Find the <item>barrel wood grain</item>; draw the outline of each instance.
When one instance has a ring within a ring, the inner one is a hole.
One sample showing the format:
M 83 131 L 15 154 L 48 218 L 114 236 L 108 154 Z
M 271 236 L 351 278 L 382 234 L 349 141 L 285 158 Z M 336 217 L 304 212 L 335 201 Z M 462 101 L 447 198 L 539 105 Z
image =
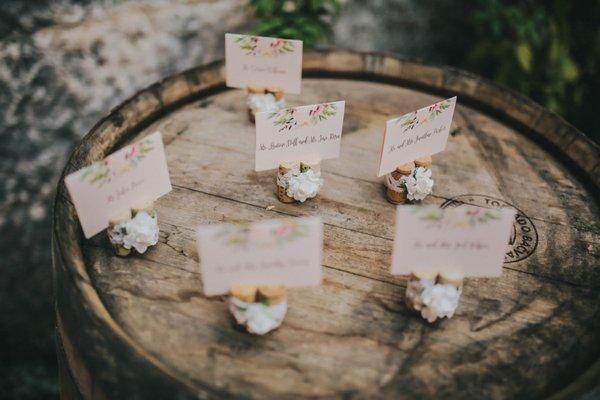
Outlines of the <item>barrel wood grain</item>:
M 73 153 L 64 174 L 100 159 L 120 146 L 157 129 L 162 130 L 174 190 L 156 203 L 161 231 L 159 245 L 142 256 L 115 258 L 103 234 L 84 240 L 72 205 L 61 182 L 56 197 L 53 236 L 58 335 L 70 379 L 83 398 L 398 398 L 456 397 L 461 398 L 574 398 L 593 391 L 600 377 L 600 235 L 598 200 L 599 148 L 566 122 L 526 98 L 467 73 L 451 69 L 426 66 L 383 55 L 343 52 L 305 54 L 303 95 L 287 97 L 292 105 L 347 100 L 341 158 L 322 162 L 325 185 L 317 198 L 303 205 L 278 203 L 275 191 L 275 171 L 254 173 L 254 126 L 247 121 L 243 90 L 225 90 L 222 62 L 199 67 L 159 82 L 130 99 L 95 126 Z M 466 203 L 513 206 L 519 210 L 502 278 L 496 279 L 467 279 L 456 317 L 429 325 L 408 311 L 403 302 L 406 278 L 389 275 L 395 209 L 387 202 L 381 179 L 375 176 L 385 119 L 422 107 L 451 94 L 459 97 L 447 151 L 434 157 L 434 194 L 425 202 L 451 208 Z M 320 287 L 294 290 L 289 293 L 290 309 L 282 327 L 268 336 L 256 338 L 233 329 L 224 299 L 203 297 L 194 234 L 197 224 L 319 214 L 325 221 L 324 284 Z

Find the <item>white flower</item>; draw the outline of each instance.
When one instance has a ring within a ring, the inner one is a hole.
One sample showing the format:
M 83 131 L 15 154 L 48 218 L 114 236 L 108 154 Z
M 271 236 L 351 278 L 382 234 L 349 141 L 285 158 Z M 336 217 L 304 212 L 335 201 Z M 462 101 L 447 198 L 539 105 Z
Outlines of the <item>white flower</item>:
M 257 335 L 262 335 L 280 326 L 284 318 L 287 311 L 287 300 L 284 299 L 282 302 L 274 305 L 268 305 L 261 303 L 247 303 L 235 297 L 229 297 L 229 309 L 238 324 L 245 326 L 248 332 Z
M 113 244 L 118 245 L 122 245 L 123 243 L 123 239 L 126 233 L 126 222 L 122 223 L 120 223 L 111 227 L 108 228 L 107 231 L 110 243 Z
M 250 109 L 255 113 L 260 112 L 273 112 L 281 110 L 285 107 L 285 100 L 277 100 L 273 94 L 269 93 L 267 94 L 250 94 L 247 99 L 247 104 Z
M 422 310 L 422 316 L 432 323 L 437 318 L 441 318 L 445 317 L 450 318 L 454 315 L 462 291 L 454 286 L 447 284 L 436 284 L 429 288 L 425 288 L 421 296 L 422 302 L 427 307 Z M 424 311 L 428 311 L 425 314 Z
M 434 182 L 431 178 L 432 170 L 421 167 L 418 167 L 408 176 L 402 178 L 401 181 L 405 186 L 407 191 L 407 198 L 410 200 L 423 200 L 427 195 L 431 193 Z
M 282 180 L 288 184 L 283 186 L 287 186 L 286 194 L 298 201 L 303 202 L 309 198 L 315 197 L 323 184 L 323 180 L 321 177 L 320 172 L 316 172 L 310 169 L 304 172 L 288 172 Z
M 159 230 L 157 222 L 157 219 L 142 211 L 137 213 L 135 217 L 125 223 L 125 234 L 122 239 L 124 248 L 128 249 L 135 248 L 136 251 L 143 254 L 149 246 L 153 246 L 158 242 Z
M 462 290 L 452 285 L 446 284 L 438 284 L 426 279 L 409 281 L 406 292 L 407 302 L 416 310 L 421 312 L 422 317 L 431 323 L 437 319 L 446 317 L 451 318 L 456 310 Z
M 409 305 L 416 310 L 419 311 L 425 306 L 422 301 L 421 296 L 425 287 L 430 287 L 436 284 L 430 280 L 424 279 L 419 280 L 409 280 L 406 291 L 406 298 Z

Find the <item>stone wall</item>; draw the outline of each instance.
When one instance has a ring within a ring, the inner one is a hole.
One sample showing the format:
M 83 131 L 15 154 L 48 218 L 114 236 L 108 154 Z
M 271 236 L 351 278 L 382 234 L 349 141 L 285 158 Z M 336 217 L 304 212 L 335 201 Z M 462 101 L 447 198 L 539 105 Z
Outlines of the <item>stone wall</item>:
M 0 315 L 0 343 L 3 353 L 0 369 L 0 398 L 41 398 L 56 394 L 56 372 L 53 336 L 52 279 L 50 252 L 51 206 L 56 183 L 72 147 L 104 114 L 140 89 L 172 73 L 221 57 L 223 36 L 226 31 L 242 31 L 248 28 L 246 0 L 203 1 L 199 0 L 78 1 L 74 0 L 46 1 L 29 1 L 3 0 L 0 5 L 0 175 L 0 302 L 3 311 Z

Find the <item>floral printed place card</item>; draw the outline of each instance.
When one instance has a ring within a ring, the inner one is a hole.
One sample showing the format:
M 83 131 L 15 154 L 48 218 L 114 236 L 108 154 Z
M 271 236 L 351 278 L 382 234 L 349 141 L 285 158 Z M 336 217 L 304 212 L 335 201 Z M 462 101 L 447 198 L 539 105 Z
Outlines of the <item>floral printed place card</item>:
M 171 186 L 162 139 L 160 132 L 156 132 L 140 140 L 113 153 L 104 159 L 69 175 L 64 180 L 75 207 L 86 238 L 89 238 L 106 228 L 112 215 L 129 209 L 133 203 L 142 199 L 152 201 L 171 191 Z
M 323 235 L 322 220 L 314 217 L 307 217 L 285 220 L 269 220 L 245 224 L 223 224 L 202 226 L 197 230 L 198 246 L 204 292 L 207 296 L 226 294 L 234 285 L 269 285 L 274 284 L 295 287 L 320 285 L 322 277 L 321 265 L 322 255 Z
M 244 89 L 250 86 L 267 86 L 277 88 L 287 93 L 296 94 L 300 93 L 301 89 L 302 59 L 302 41 L 264 37 L 233 34 L 227 33 L 225 37 L 226 69 L 227 86 Z
M 456 208 L 441 209 L 435 206 L 399 206 L 397 210 L 396 227 L 391 272 L 395 274 L 409 274 L 413 272 L 428 272 L 461 271 L 465 276 L 482 277 L 496 277 L 500 275 L 515 214 L 513 209 L 490 209 L 467 205 Z
M 404 115 L 398 118 L 387 121 L 379 167 L 378 176 L 382 176 L 393 171 L 400 165 L 420 157 L 432 155 L 445 149 L 456 103 L 456 96 Z
M 308 160 L 321 160 L 339 157 L 345 104 L 344 100 L 330 103 L 318 104 L 290 108 L 275 112 L 260 112 L 256 114 L 256 147 L 255 170 L 259 171 L 277 168 L 281 163 Z

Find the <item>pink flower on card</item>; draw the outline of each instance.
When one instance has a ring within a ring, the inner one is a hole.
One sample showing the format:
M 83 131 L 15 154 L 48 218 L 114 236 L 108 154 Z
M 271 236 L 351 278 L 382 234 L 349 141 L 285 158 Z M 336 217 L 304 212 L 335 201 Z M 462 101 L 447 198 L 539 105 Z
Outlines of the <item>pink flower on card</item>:
M 288 225 L 284 224 L 281 224 L 275 231 L 275 236 L 281 237 L 286 235 L 289 232 L 290 228 Z
M 283 47 L 285 43 L 285 41 L 279 39 L 275 41 L 270 44 L 270 47 L 274 49 L 278 49 Z
M 318 116 L 322 113 L 323 109 L 323 107 L 322 105 L 318 105 L 311 110 L 310 109 L 309 116 Z
M 308 126 L 313 126 L 336 115 L 337 111 L 335 103 L 326 103 L 313 106 L 312 108 L 308 110 L 308 115 L 305 114 L 307 110 L 302 110 L 302 115 L 298 109 L 289 109 L 271 113 L 268 118 L 273 120 L 273 126 L 280 127 L 279 132 L 289 131 L 296 128 Z
M 126 153 L 125 158 L 127 160 L 134 159 L 138 154 L 138 147 L 137 145 L 133 145 L 130 150 Z

